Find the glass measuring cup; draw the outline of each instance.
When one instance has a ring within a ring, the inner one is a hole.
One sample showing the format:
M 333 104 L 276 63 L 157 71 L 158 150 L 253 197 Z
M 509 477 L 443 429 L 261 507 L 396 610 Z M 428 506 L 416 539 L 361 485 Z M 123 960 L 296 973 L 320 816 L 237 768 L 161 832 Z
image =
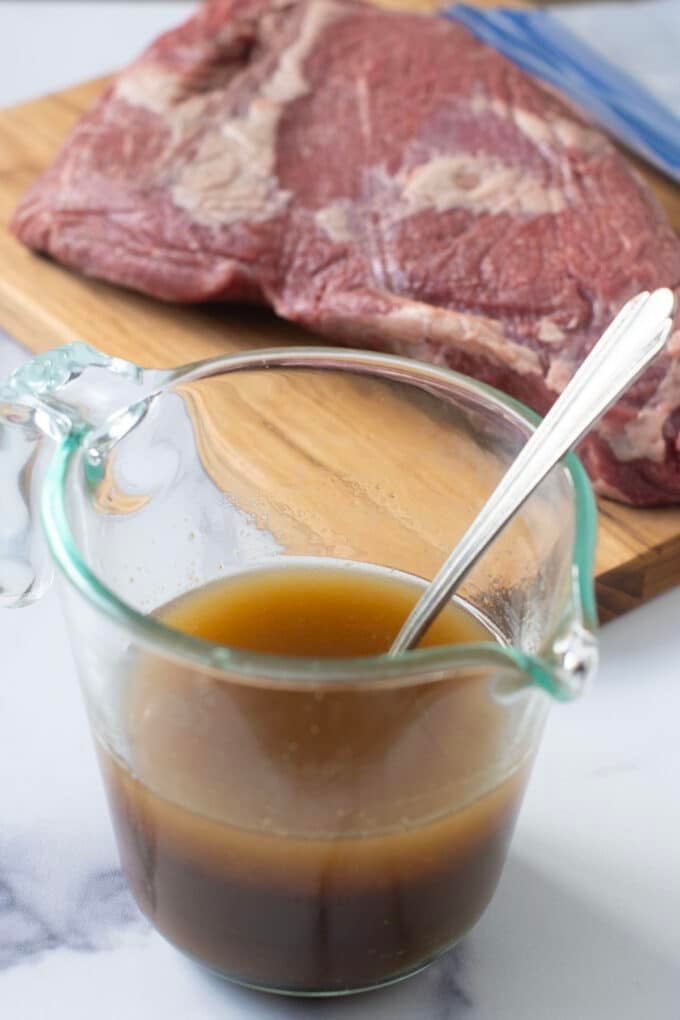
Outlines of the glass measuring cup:
M 383 984 L 418 970 L 454 943 L 476 921 L 495 889 L 549 702 L 577 697 L 595 666 L 595 614 L 591 581 L 596 512 L 589 484 L 574 456 L 552 472 L 466 581 L 459 595 L 489 630 L 489 641 L 410 652 L 402 657 L 308 660 L 240 652 L 172 630 L 153 611 L 191 589 L 263 563 L 337 560 L 399 571 L 429 580 L 532 430 L 534 418 L 512 400 L 450 371 L 376 353 L 308 347 L 237 354 L 169 371 L 146 370 L 78 344 L 33 359 L 1 391 L 3 493 L 0 596 L 6 606 L 36 599 L 57 564 L 81 682 L 104 776 L 124 867 L 140 905 L 163 935 L 222 975 L 264 989 L 305 994 L 339 993 Z M 140 729 L 140 719 L 160 719 L 160 730 Z

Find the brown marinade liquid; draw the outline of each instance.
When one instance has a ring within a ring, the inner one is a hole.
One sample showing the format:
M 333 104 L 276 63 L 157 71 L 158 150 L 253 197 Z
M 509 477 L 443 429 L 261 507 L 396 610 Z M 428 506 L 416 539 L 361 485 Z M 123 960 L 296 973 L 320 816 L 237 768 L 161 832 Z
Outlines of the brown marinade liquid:
M 502 734 L 504 714 L 479 676 L 396 688 L 294 690 L 233 683 L 156 660 L 140 666 L 130 680 L 121 710 L 128 738 L 127 765 L 100 743 L 100 754 L 123 863 L 139 904 L 162 934 L 184 951 L 227 976 L 256 985 L 301 992 L 367 987 L 415 970 L 452 944 L 474 923 L 490 899 L 498 879 L 524 787 L 526 766 L 481 784 L 479 774 L 492 762 Z M 313 656 L 374 654 L 386 650 L 420 591 L 416 583 L 386 573 L 357 568 L 291 566 L 253 572 L 200 589 L 167 606 L 159 615 L 176 628 L 228 645 L 257 651 Z M 488 630 L 461 606 L 448 607 L 423 640 L 424 645 L 490 640 Z

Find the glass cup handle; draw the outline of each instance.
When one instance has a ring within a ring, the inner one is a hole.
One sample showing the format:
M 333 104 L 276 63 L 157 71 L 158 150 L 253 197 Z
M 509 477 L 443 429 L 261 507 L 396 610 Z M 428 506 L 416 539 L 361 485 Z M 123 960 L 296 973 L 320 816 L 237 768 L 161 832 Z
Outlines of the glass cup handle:
M 44 435 L 35 424 L 31 409 L 10 404 L 0 396 L 0 608 L 17 607 L 32 603 L 40 597 L 52 580 L 52 567 L 40 529 L 36 527 L 38 492 L 44 466 L 45 452 Z
M 36 602 L 50 584 L 54 572 L 39 522 L 39 508 L 43 477 L 55 443 L 77 435 L 83 435 L 129 401 L 131 395 L 139 399 L 141 383 L 155 383 L 159 373 L 148 372 L 133 363 L 109 356 L 82 342 L 75 342 L 35 357 L 17 369 L 5 385 L 0 386 L 0 608 L 18 607 Z M 78 387 L 78 379 L 87 373 L 83 387 Z

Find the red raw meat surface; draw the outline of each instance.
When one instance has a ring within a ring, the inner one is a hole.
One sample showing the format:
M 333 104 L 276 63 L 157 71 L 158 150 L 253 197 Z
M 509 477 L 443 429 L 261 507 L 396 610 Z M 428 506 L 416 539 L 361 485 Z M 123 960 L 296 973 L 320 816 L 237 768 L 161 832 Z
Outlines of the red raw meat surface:
M 83 272 L 172 301 L 245 300 L 270 304 L 277 313 L 335 341 L 393 351 L 452 367 L 495 385 L 544 413 L 622 304 L 637 291 L 665 285 L 680 290 L 680 242 L 644 181 L 605 137 L 547 87 L 471 36 L 461 25 L 437 17 L 387 12 L 345 0 L 210 0 L 187 23 L 163 36 L 117 79 L 73 130 L 53 164 L 20 202 L 12 227 L 23 243 Z M 584 441 L 579 452 L 599 492 L 640 506 L 680 502 L 680 334 L 676 331 L 663 355 Z

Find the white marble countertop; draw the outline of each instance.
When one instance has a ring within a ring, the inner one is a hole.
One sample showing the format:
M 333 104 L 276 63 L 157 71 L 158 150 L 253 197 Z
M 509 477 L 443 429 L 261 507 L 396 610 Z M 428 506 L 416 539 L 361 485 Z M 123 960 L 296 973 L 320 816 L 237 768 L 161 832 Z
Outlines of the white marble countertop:
M 53 591 L 36 608 L 0 613 L 0 1017 L 10 1020 L 194 1020 L 445 1020 L 680 1020 L 680 590 L 603 629 L 602 666 L 595 688 L 579 704 L 553 709 L 499 890 L 481 922 L 455 951 L 420 976 L 385 991 L 349 999 L 316 1002 L 276 999 L 222 984 L 183 959 L 154 934 L 139 914 L 122 878 L 57 597 Z M 0 106 L 114 67 L 190 5 L 182 3 L 23 3 L 0 3 Z M 15 356 L 8 342 L 0 338 L 0 377 Z

